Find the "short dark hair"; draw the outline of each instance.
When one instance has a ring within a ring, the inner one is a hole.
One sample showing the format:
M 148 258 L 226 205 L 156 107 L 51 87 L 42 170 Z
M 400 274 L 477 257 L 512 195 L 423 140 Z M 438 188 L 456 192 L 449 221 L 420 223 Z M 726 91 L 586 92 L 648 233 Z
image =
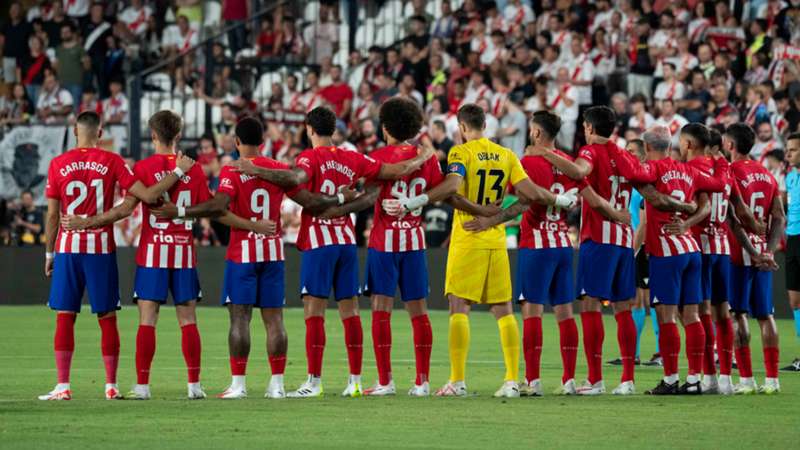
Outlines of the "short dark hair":
M 587 109 L 584 113 L 584 121 L 590 124 L 594 129 L 596 134 L 602 137 L 608 138 L 612 135 L 616 126 L 616 114 L 609 106 L 594 106 Z
M 732 124 L 725 129 L 725 134 L 733 141 L 736 152 L 742 155 L 749 155 L 755 140 L 755 133 L 751 127 L 745 123 L 740 122 Z
M 775 149 L 765 154 L 764 157 L 771 157 L 775 159 L 780 162 L 782 162 L 785 158 L 785 152 L 781 149 Z
M 457 119 L 459 123 L 464 123 L 469 128 L 476 131 L 483 130 L 485 122 L 485 112 L 481 107 L 474 103 L 467 103 L 459 108 L 457 115 Z
M 561 127 L 561 120 L 559 116 L 549 111 L 542 110 L 534 112 L 531 118 L 531 123 L 539 126 L 547 135 L 550 139 L 555 139 L 559 132 Z
M 628 142 L 629 146 L 631 143 L 637 147 L 637 156 L 643 156 L 645 153 L 645 144 L 643 140 L 638 138 L 636 139 L 632 139 Z
M 248 116 L 243 118 L 236 123 L 235 130 L 236 137 L 240 140 L 241 143 L 245 145 L 256 146 L 261 145 L 263 141 L 264 128 L 260 120 L 252 116 Z
M 423 124 L 423 113 L 421 109 L 415 101 L 406 98 L 398 97 L 392 97 L 384 102 L 380 107 L 379 118 L 381 124 L 389 135 L 400 141 L 404 141 L 412 138 L 418 134 Z
M 704 125 L 700 123 L 691 123 L 684 125 L 680 131 L 681 135 L 685 135 L 691 138 L 696 142 L 702 147 L 705 147 L 709 145 L 709 133 L 708 128 Z
M 432 124 L 432 126 L 440 129 L 440 131 L 445 132 L 446 132 L 446 126 L 444 121 L 440 120 L 434 120 Z
M 789 134 L 787 138 L 786 139 L 787 141 L 792 140 L 800 139 L 800 132 L 796 132 Z
M 183 120 L 180 115 L 170 110 L 162 110 L 157 112 L 149 119 L 148 124 L 150 128 L 156 135 L 158 141 L 164 144 L 172 144 L 178 138 L 183 126 Z
M 332 110 L 324 106 L 318 106 L 310 111 L 307 115 L 306 120 L 306 125 L 310 126 L 315 133 L 319 135 L 328 137 L 332 136 L 335 130 L 336 120 L 336 115 Z
M 722 145 L 722 137 L 720 131 L 712 127 L 708 129 L 709 140 L 708 138 L 708 147 L 716 147 L 721 149 Z
M 86 128 L 90 130 L 99 130 L 101 123 L 101 119 L 100 115 L 96 112 L 87 110 L 79 114 L 76 119 L 76 124 Z

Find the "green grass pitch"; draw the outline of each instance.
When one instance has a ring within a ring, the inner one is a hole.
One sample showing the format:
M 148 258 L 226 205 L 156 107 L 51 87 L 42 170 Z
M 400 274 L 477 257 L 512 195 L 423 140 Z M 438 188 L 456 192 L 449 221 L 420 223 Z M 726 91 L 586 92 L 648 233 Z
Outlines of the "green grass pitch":
M 212 398 L 228 384 L 227 312 L 219 307 L 199 308 L 199 326 L 203 341 L 203 381 L 209 400 L 186 401 L 184 364 L 181 356 L 179 332 L 172 308 L 163 308 L 158 329 L 158 345 L 151 378 L 154 399 L 148 402 L 102 400 L 104 379 L 96 320 L 86 312 L 79 317 L 76 328 L 76 349 L 72 374 L 73 400 L 69 402 L 40 402 L 34 398 L 54 386 L 55 371 L 52 353 L 53 314 L 43 306 L 0 307 L 0 448 L 324 448 L 504 448 L 613 447 L 668 448 L 791 448 L 800 437 L 797 419 L 800 408 L 800 374 L 781 373 L 782 393 L 776 396 L 720 397 L 628 397 L 565 398 L 548 395 L 557 385 L 561 375 L 557 330 L 552 314 L 544 317 L 543 379 L 546 397 L 502 400 L 490 396 L 502 381 L 503 371 L 497 328 L 492 317 L 486 312 L 474 312 L 471 317 L 472 336 L 466 382 L 473 395 L 465 399 L 409 398 L 404 394 L 415 375 L 410 325 L 405 311 L 396 311 L 393 320 L 393 369 L 399 392 L 395 398 L 339 398 L 348 372 L 341 325 L 335 310 L 328 311 L 327 342 L 324 364 L 325 398 L 301 400 L 269 400 L 262 398 L 268 377 L 263 326 L 254 319 L 252 326 L 253 343 L 248 370 L 249 399 L 227 402 Z M 289 340 L 289 362 L 286 375 L 287 389 L 295 388 L 305 378 L 303 311 L 292 309 L 285 311 Z M 124 393 L 135 382 L 134 351 L 137 310 L 128 306 L 118 315 L 122 342 L 119 383 Z M 439 387 L 448 377 L 446 312 L 431 312 L 434 335 L 431 375 L 433 388 Z M 783 364 L 800 353 L 792 322 L 783 319 L 779 324 Z M 364 384 L 371 385 L 376 376 L 371 345 L 369 312 L 362 311 L 365 335 Z M 638 368 L 637 387 L 639 393 L 655 385 L 661 374 L 660 368 Z M 614 318 L 606 316 L 605 360 L 617 356 Z M 752 345 L 756 378 L 761 382 L 764 376 L 759 337 L 754 336 Z M 642 344 L 643 357 L 652 353 L 654 340 L 648 321 Z M 608 389 L 615 387 L 621 370 L 605 366 L 605 378 Z M 582 349 L 578 358 L 578 382 L 586 373 Z M 683 353 L 680 364 L 685 375 L 686 363 Z

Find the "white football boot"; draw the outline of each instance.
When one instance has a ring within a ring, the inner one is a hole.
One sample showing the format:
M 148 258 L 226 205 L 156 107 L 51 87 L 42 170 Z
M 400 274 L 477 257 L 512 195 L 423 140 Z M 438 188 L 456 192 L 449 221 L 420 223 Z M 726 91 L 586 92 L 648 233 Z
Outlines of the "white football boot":
M 704 375 L 701 384 L 701 390 L 702 394 L 720 394 L 719 382 L 716 375 Z
M 389 384 L 383 385 L 378 384 L 377 382 L 374 386 L 363 391 L 364 396 L 390 396 L 396 394 L 396 387 L 394 381 L 390 380 Z
M 426 397 L 430 395 L 430 389 L 429 384 L 426 380 L 422 385 L 415 385 L 410 388 L 407 395 L 414 397 Z
M 517 382 L 512 380 L 513 381 L 505 381 L 503 385 L 493 394 L 495 398 L 520 398 L 520 391 Z
M 605 388 L 604 381 L 600 380 L 593 384 L 590 384 L 587 379 L 583 384 L 583 385 L 577 388 L 577 394 L 580 395 L 591 396 L 605 394 Z
M 58 383 L 53 390 L 46 394 L 38 396 L 38 400 L 49 401 L 71 400 L 71 391 L 69 383 Z
M 105 398 L 108 400 L 120 400 L 124 398 L 120 392 L 117 383 L 105 383 Z
M 464 381 L 460 381 L 454 382 L 450 381 L 442 387 L 436 391 L 435 396 L 455 397 L 467 397 L 467 389 Z
M 287 393 L 287 397 L 292 398 L 306 398 L 319 397 L 323 395 L 323 389 L 320 377 L 316 377 L 309 375 L 307 380 L 295 391 Z
M 273 375 L 271 378 L 265 393 L 265 398 L 278 399 L 282 399 L 286 397 L 285 387 L 284 389 L 283 375 Z
M 758 392 L 763 394 L 770 395 L 776 394 L 780 392 L 780 384 L 778 378 L 765 378 L 764 384 L 759 388 Z
M 734 394 L 739 395 L 749 395 L 757 393 L 758 389 L 757 385 L 754 378 L 740 378 L 740 382 L 733 387 Z
M 350 375 L 348 380 L 348 384 L 344 391 L 342 392 L 341 396 L 346 397 L 353 397 L 353 398 L 362 396 L 361 379 L 361 375 Z
M 536 380 L 527 381 L 523 383 L 519 383 L 518 387 L 520 396 L 532 396 L 539 397 L 543 395 L 543 391 L 541 381 L 538 379 L 534 379 Z
M 187 383 L 187 395 L 188 399 L 192 400 L 199 399 L 204 399 L 207 397 L 205 392 L 204 392 L 200 383 Z
M 554 392 L 555 395 L 577 395 L 577 390 L 576 385 L 574 379 L 569 379 L 558 388 Z
M 730 375 L 719 375 L 718 380 L 718 393 L 721 395 L 734 395 L 734 387 Z
M 151 394 L 149 384 L 137 384 L 132 387 L 131 391 L 127 395 L 127 399 L 140 400 L 147 400 L 151 399 Z
M 635 395 L 635 386 L 633 381 L 625 381 L 618 385 L 612 392 L 613 395 Z

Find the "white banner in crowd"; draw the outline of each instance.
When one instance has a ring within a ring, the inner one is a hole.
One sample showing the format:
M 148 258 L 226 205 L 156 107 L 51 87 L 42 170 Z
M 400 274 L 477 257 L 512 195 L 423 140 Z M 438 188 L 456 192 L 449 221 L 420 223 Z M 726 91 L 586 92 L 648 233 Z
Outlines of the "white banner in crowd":
M 64 146 L 65 126 L 26 126 L 12 128 L 0 142 L 0 198 L 17 198 L 26 188 L 34 192 L 37 204 L 42 205 L 46 203 L 43 195 L 50 161 L 56 156 L 62 153 Z

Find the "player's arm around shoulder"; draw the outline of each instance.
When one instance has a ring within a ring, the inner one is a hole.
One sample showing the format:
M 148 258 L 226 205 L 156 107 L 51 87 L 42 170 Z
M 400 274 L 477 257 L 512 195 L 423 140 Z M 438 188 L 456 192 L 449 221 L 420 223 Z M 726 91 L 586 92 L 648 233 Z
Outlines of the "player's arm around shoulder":
M 163 193 L 167 191 L 187 173 L 191 169 L 195 162 L 193 159 L 179 152 L 176 161 L 176 167 L 169 175 L 164 177 L 157 183 L 151 186 L 147 187 L 139 180 L 135 180 L 130 187 L 122 183 L 123 188 L 126 188 L 130 194 L 147 203 L 152 204 L 157 202 Z M 132 171 L 130 176 L 133 177 Z
M 533 156 L 542 156 L 545 160 L 567 176 L 576 181 L 581 181 L 591 173 L 593 168 L 593 153 L 587 149 L 582 149 L 577 158 L 573 160 L 556 152 L 542 148 L 533 148 L 529 154 Z

